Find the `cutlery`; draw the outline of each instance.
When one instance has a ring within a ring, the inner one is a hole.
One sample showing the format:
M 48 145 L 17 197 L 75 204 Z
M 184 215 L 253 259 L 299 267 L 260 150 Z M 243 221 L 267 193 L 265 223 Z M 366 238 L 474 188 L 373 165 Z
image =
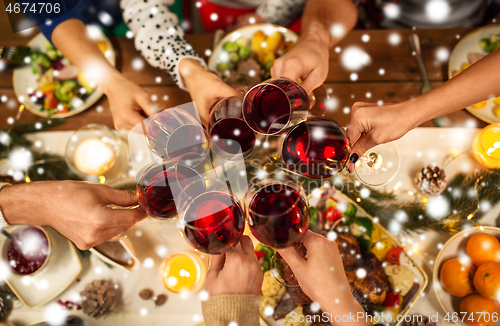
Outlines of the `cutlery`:
M 421 45 L 419 36 L 415 33 L 412 33 L 409 37 L 409 43 L 411 48 L 413 52 L 417 67 L 423 83 L 421 90 L 421 95 L 431 90 L 432 88 L 426 68 L 425 63 L 421 49 Z M 443 127 L 443 122 L 441 117 L 436 117 L 438 118 L 433 119 L 434 123 L 439 127 Z
M 15 52 L 16 52 L 16 48 L 14 47 L 6 47 L 0 46 L 0 73 L 10 72 L 15 69 L 20 67 L 24 64 L 16 63 L 12 62 L 11 59 Z

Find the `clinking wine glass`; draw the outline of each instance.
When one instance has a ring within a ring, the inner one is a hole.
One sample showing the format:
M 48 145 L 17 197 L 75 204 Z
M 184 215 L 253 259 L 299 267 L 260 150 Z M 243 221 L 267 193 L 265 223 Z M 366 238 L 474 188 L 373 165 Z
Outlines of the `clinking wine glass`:
M 243 118 L 242 106 L 243 100 L 243 96 L 232 96 L 224 99 L 218 102 L 213 108 L 210 115 L 208 127 L 210 139 L 212 145 L 212 149 L 220 156 L 225 159 L 232 159 L 240 157 L 246 157 L 251 153 L 254 148 L 256 140 L 256 134 L 247 124 Z
M 142 173 L 137 184 L 137 196 L 139 204 L 144 211 L 150 216 L 155 218 L 168 220 L 177 218 L 180 210 L 186 207 L 188 203 L 206 190 L 206 180 L 214 177 L 214 172 L 210 160 L 197 153 L 188 153 L 178 158 L 167 160 L 161 160 L 151 163 Z
M 293 173 L 316 179 L 328 178 L 340 172 L 347 166 L 351 152 L 351 143 L 343 127 L 334 121 L 324 117 L 311 117 L 295 125 L 286 135 L 268 136 L 266 140 L 269 145 L 271 155 L 275 161 L 281 161 L 286 165 L 287 169 Z M 400 156 L 397 147 L 391 143 L 376 146 L 365 153 L 358 161 L 355 166 L 355 172 L 360 181 L 371 186 L 381 186 L 391 181 L 398 172 L 400 161 Z
M 142 126 L 143 132 L 150 150 L 158 156 L 170 159 L 184 155 L 186 153 L 196 153 L 206 157 L 209 151 L 209 143 L 207 135 L 199 121 L 186 111 L 178 108 L 172 108 L 158 113 L 154 116 L 145 120 Z
M 232 195 L 225 182 L 215 179 L 211 179 L 207 181 L 206 191 L 191 201 L 184 211 L 179 224 L 182 233 L 190 245 L 194 248 L 202 252 L 210 254 L 219 254 L 224 253 L 232 249 L 239 241 L 244 232 L 246 212 L 244 208 Z
M 251 180 L 249 190 L 245 199 L 248 209 L 248 223 L 251 231 L 255 238 L 265 245 L 274 248 L 279 249 L 294 246 L 299 246 L 301 240 L 307 231 L 310 219 L 310 213 L 307 198 L 302 188 L 297 181 L 284 170 L 277 170 L 263 178 L 255 177 Z M 286 285 L 292 284 L 295 279 L 290 269 L 285 269 L 286 263 L 279 255 L 275 254 L 272 261 L 272 272 L 274 277 L 280 282 Z
M 292 125 L 299 119 L 303 119 L 307 114 L 310 107 L 308 93 L 296 82 L 287 78 L 282 77 L 280 78 L 272 78 L 251 88 L 246 94 L 243 101 L 243 117 L 249 127 L 259 134 L 270 135 L 279 133 Z

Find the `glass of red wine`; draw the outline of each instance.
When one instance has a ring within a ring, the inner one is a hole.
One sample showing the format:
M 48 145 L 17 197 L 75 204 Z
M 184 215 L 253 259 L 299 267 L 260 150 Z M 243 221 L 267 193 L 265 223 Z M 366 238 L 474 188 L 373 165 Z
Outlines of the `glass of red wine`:
M 184 155 L 186 153 L 196 153 L 206 157 L 209 151 L 209 142 L 205 131 L 199 121 L 186 111 L 178 108 L 172 108 L 158 113 L 153 117 L 144 121 L 142 125 L 143 132 L 146 137 L 146 141 L 151 151 L 160 157 L 164 157 L 170 159 Z
M 230 191 L 225 187 L 221 187 L 217 185 L 216 187 L 210 186 L 208 191 L 200 195 L 190 202 L 183 214 L 180 225 L 183 234 L 192 247 L 202 252 L 210 254 L 219 254 L 224 253 L 232 249 L 239 241 L 243 233 L 245 226 L 245 218 L 246 214 L 243 206 L 233 198 Z M 214 180 L 209 180 L 212 182 L 219 183 Z
M 246 158 L 252 151 L 255 145 L 256 139 L 256 134 L 247 124 L 243 118 L 242 105 L 243 101 L 243 97 L 239 96 L 233 96 L 222 100 L 215 105 L 212 110 L 209 119 L 208 127 L 212 148 L 218 155 L 225 159 L 232 159 L 236 157 L 240 154 Z
M 287 78 L 282 77 L 280 78 L 273 78 L 255 86 L 246 93 L 243 103 L 243 117 L 250 128 L 260 134 L 270 135 L 276 134 L 289 127 L 295 122 L 305 117 L 310 107 L 308 93 L 296 82 Z
M 342 171 L 347 165 L 351 152 L 351 143 L 344 128 L 334 121 L 328 118 L 311 116 L 296 125 L 285 135 L 267 136 L 267 140 L 270 156 L 277 162 L 281 162 L 286 166 L 287 170 L 295 174 L 317 179 L 328 178 Z M 381 186 L 391 181 L 395 176 L 399 168 L 400 160 L 399 151 L 394 144 L 389 143 L 376 146 L 370 150 L 359 159 L 355 166 L 355 172 L 360 181 L 371 186 Z
M 137 196 L 140 207 L 150 216 L 155 218 L 168 220 L 177 218 L 189 202 L 206 191 L 206 184 L 208 179 L 213 178 L 214 173 L 209 160 L 197 153 L 188 153 L 176 159 L 157 161 L 150 164 L 142 173 L 137 184 Z

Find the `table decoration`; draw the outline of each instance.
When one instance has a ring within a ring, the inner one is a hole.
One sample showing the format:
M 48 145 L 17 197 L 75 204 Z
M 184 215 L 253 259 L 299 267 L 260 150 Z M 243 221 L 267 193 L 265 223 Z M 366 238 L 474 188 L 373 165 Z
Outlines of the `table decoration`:
M 125 235 L 119 239 L 107 241 L 99 244 L 90 249 L 90 252 L 93 253 L 100 259 L 111 266 L 114 266 L 125 270 L 129 272 L 138 270 L 140 266 L 140 262 L 137 257 L 132 243 Z
M 114 132 L 104 125 L 94 124 L 90 124 L 82 127 L 74 132 L 67 144 L 65 157 L 67 164 L 71 171 L 85 180 L 95 183 L 108 184 L 113 182 L 120 178 L 127 169 L 128 163 L 127 147 Z
M 120 300 L 117 295 L 115 285 L 108 281 L 104 280 L 96 280 L 86 285 L 84 289 L 80 294 L 82 299 L 81 304 L 84 313 L 97 319 L 101 317 L 105 317 L 114 312 L 119 300 Z
M 175 253 L 166 258 L 160 265 L 160 277 L 165 288 L 172 293 L 178 294 L 183 292 L 196 293 L 202 288 L 205 283 L 205 280 L 207 268 L 204 262 L 196 252 L 186 252 L 182 253 Z
M 479 132 L 474 139 L 472 149 L 474 156 L 479 163 L 488 168 L 500 168 L 500 123 L 495 123 L 497 124 L 492 124 L 486 127 Z
M 446 175 L 444 170 L 437 166 L 428 166 L 423 168 L 418 172 L 415 178 L 415 183 L 417 187 L 424 195 L 429 196 L 438 195 L 442 193 L 446 188 L 447 184 Z

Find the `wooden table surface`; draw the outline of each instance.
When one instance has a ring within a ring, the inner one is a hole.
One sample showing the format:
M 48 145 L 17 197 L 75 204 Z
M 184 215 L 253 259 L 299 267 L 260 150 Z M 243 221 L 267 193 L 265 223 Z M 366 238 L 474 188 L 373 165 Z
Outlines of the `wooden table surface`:
M 412 32 L 416 32 L 420 37 L 427 68 L 432 85 L 436 86 L 447 80 L 447 62 L 440 61 L 436 54 L 437 50 L 443 48 L 451 51 L 460 38 L 472 30 L 467 28 L 455 28 L 457 29 L 411 30 L 354 30 L 331 51 L 329 72 L 325 85 L 326 89 L 331 89 L 332 95 L 338 99 L 338 109 L 330 114 L 331 118 L 343 125 L 348 125 L 350 117 L 349 109 L 355 101 L 368 101 L 399 102 L 419 95 L 422 84 L 407 39 Z M 188 93 L 176 87 L 171 78 L 163 71 L 151 67 L 145 62 L 143 70 L 135 70 L 131 64 L 133 60 L 143 58 L 135 50 L 132 39 L 116 37 L 111 39 L 117 53 L 117 68 L 128 78 L 138 83 L 151 95 L 156 94 L 158 103 L 166 108 L 182 104 L 191 101 Z M 66 119 L 65 123 L 52 130 L 72 130 L 89 123 L 100 123 L 112 127 L 112 119 L 107 99 L 104 95 L 94 106 L 82 113 Z M 0 74 L 0 96 L 6 95 L 8 100 L 4 103 L 0 103 L 0 128 L 8 127 L 7 119 L 14 116 L 19 105 L 12 87 L 12 73 Z M 357 72 L 358 80 L 352 81 L 350 77 L 352 72 L 345 69 L 340 62 L 342 51 L 349 46 L 359 46 L 371 57 L 371 63 Z M 484 127 L 485 123 L 474 117 L 465 110 L 446 115 L 448 126 L 460 127 L 469 126 Z M 186 35 L 187 39 L 199 53 L 203 54 L 212 46 L 213 34 Z M 0 45 L 8 46 L 23 45 L 29 40 L 18 33 L 14 34 L 10 32 L 1 32 Z M 37 121 L 46 119 L 25 111 L 20 121 Z M 399 44 L 394 45 L 389 42 L 389 38 L 401 40 Z M 368 42 L 363 42 L 361 37 L 366 34 L 370 37 Z M 436 126 L 430 120 L 422 126 Z M 156 77 L 161 77 L 161 82 L 156 83 Z M 382 68 L 384 73 L 379 73 Z

